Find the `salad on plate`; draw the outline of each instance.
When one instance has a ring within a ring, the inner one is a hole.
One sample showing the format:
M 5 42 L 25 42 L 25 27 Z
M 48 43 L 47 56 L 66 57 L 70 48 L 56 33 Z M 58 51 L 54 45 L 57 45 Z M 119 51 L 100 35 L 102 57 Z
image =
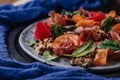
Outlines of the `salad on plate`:
M 51 61 L 59 61 L 59 58 L 65 57 L 68 58 L 71 65 L 78 66 L 86 67 L 91 66 L 105 66 L 109 64 L 112 61 L 116 62 L 120 60 L 119 58 L 120 56 L 120 21 L 119 17 L 114 10 L 111 11 L 107 14 L 104 13 L 99 11 L 89 11 L 85 10 L 82 8 L 79 9 L 75 11 L 66 11 L 64 10 L 60 13 L 58 13 L 53 10 L 49 12 L 49 16 L 48 18 L 38 22 L 37 23 L 35 27 L 34 34 L 34 43 L 30 45 L 32 45 L 38 55 L 42 55 L 46 60 Z

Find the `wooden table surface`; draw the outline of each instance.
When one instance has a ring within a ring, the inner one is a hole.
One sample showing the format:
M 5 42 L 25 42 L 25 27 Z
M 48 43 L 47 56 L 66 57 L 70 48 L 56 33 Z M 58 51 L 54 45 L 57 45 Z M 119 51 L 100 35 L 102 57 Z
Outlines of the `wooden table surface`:
M 30 1 L 32 0 L 0 0 L 0 6 L 1 4 L 12 3 L 14 5 L 20 5 Z
M 0 0 L 0 4 L 11 3 L 15 2 L 16 1 L 18 0 Z

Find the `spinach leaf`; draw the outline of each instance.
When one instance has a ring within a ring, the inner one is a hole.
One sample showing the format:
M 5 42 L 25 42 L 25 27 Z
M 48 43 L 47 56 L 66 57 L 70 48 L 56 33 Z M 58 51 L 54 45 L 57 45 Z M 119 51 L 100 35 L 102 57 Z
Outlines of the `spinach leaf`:
M 106 41 L 101 41 L 97 46 L 97 48 L 110 49 L 115 51 L 120 50 L 120 44 L 116 42 L 113 40 L 104 40 Z
M 64 32 L 62 28 L 56 24 L 54 24 L 51 28 L 52 37 L 55 39 L 57 37 L 63 34 Z
M 50 61 L 54 60 L 58 58 L 58 56 L 52 55 L 50 55 L 50 51 L 47 51 L 47 50 L 43 52 L 43 56 L 46 60 Z
M 79 47 L 77 47 L 79 48 L 75 50 L 72 54 L 73 57 L 79 57 L 84 56 L 89 53 L 95 51 L 93 50 L 97 47 L 94 45 L 94 42 L 90 40 L 91 41 L 88 41 Z
M 37 42 L 38 41 L 30 41 L 26 40 L 25 43 L 29 46 L 33 47 Z
M 105 31 L 107 33 L 113 26 L 114 24 L 115 26 L 116 20 L 115 19 L 110 16 L 106 18 L 101 22 L 101 29 Z
M 74 57 L 70 54 L 63 54 L 63 56 L 70 57 Z

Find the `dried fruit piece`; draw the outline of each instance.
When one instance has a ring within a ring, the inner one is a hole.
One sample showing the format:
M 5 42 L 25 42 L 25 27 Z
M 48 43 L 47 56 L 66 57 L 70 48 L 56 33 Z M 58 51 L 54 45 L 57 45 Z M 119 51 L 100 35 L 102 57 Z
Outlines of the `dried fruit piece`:
M 113 19 L 116 15 L 116 11 L 112 10 L 108 13 L 108 16 L 111 16 Z
M 97 52 L 94 59 L 94 65 L 97 66 L 101 66 L 105 65 L 107 61 L 107 57 L 109 49 L 97 49 Z
M 116 31 L 116 30 L 120 30 L 120 23 L 119 23 L 115 25 L 114 25 L 111 30 Z

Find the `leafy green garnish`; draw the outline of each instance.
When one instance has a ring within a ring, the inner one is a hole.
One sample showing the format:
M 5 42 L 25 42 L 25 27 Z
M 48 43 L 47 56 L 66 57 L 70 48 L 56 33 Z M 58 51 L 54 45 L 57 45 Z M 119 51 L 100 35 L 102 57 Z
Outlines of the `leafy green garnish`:
M 70 57 L 74 57 L 70 54 L 63 54 L 63 56 Z
M 54 39 L 59 36 L 63 34 L 64 32 L 62 28 L 56 24 L 54 24 L 51 28 L 51 32 Z
M 64 10 L 62 10 L 62 14 L 64 15 L 71 16 L 73 15 L 73 12 Z
M 111 29 L 114 24 L 115 26 L 116 20 L 115 19 L 110 16 L 106 18 L 101 22 L 101 29 L 105 31 L 106 33 Z
M 110 49 L 115 51 L 120 50 L 120 44 L 116 42 L 113 40 L 104 40 L 106 41 L 101 41 L 97 46 L 97 48 Z
M 80 12 L 78 11 L 74 11 L 73 14 L 79 14 L 80 16 Z
M 58 56 L 54 55 L 50 55 L 50 51 L 47 51 L 47 50 L 43 52 L 43 56 L 46 60 L 50 61 L 54 60 L 58 58 Z
M 71 12 L 71 11 L 62 10 L 62 14 L 65 15 L 69 16 L 70 17 L 74 15 L 75 14 L 79 14 L 80 16 L 80 12 L 79 11 L 75 11 Z
M 26 40 L 25 43 L 29 46 L 33 47 L 37 42 L 38 41 L 30 41 Z
M 84 56 L 89 53 L 94 51 L 94 50 L 96 47 L 93 41 L 88 41 L 86 42 L 75 50 L 72 54 L 73 57 L 79 57 Z

